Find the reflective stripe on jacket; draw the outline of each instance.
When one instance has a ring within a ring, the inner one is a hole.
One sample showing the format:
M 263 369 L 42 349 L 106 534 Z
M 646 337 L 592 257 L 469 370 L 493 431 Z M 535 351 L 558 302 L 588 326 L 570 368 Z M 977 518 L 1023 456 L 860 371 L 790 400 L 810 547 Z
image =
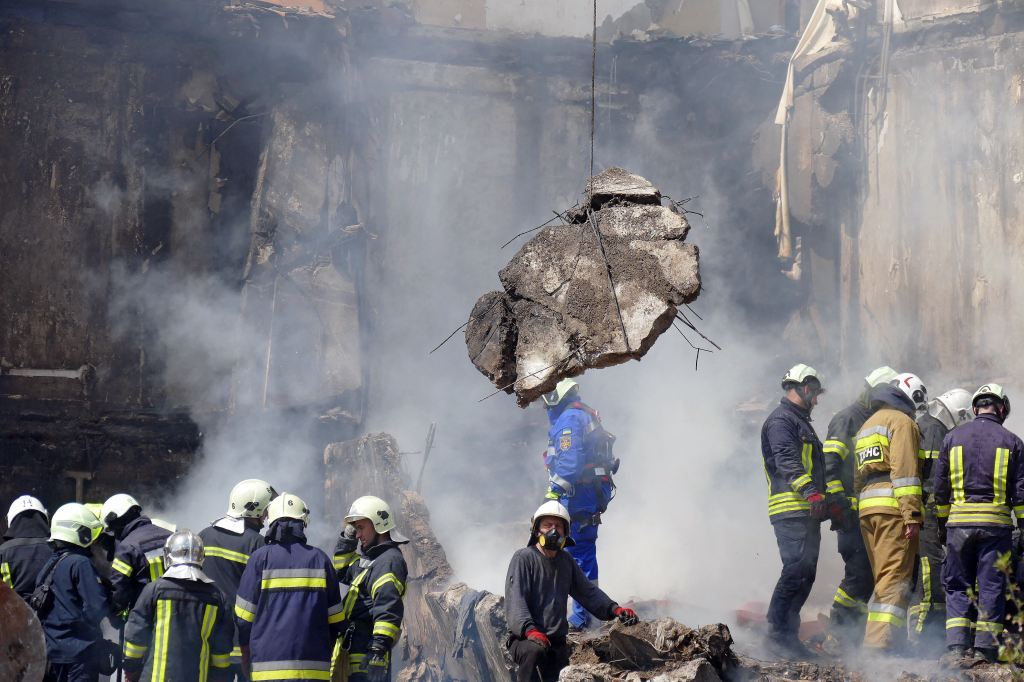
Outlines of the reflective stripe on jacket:
M 35 589 L 37 576 L 42 568 L 53 554 L 47 537 L 11 538 L 0 546 L 0 579 L 26 600 Z
M 212 670 L 228 669 L 232 638 L 231 615 L 218 588 L 213 584 L 190 580 L 160 578 L 143 589 L 125 625 L 123 658 L 125 671 L 142 671 L 141 679 L 147 682 L 174 682 L 178 680 L 208 681 Z
M 1000 424 L 994 414 L 980 414 L 975 419 L 952 430 L 943 441 L 935 467 L 933 482 L 937 518 L 945 519 L 950 526 L 1011 526 L 1011 510 L 1020 518 L 1024 518 L 1024 445 L 1018 437 Z
M 372 641 L 376 641 L 386 649 L 392 648 L 399 638 L 404 614 L 403 599 L 406 591 L 407 565 L 398 544 L 390 541 L 383 542 L 372 547 L 362 558 L 355 551 L 356 541 L 341 536 L 337 544 L 334 559 L 339 582 L 350 586 L 343 600 L 343 617 L 346 623 L 354 626 L 353 652 L 367 651 Z
M 123 536 L 116 544 L 110 579 L 113 604 L 116 612 L 132 608 L 145 585 L 163 576 L 163 545 L 172 532 L 164 528 L 153 524 L 149 518 L 142 516 L 127 524 L 123 531 Z
M 302 542 L 296 541 L 270 544 L 258 549 L 252 554 L 243 574 L 238 590 L 234 611 L 240 646 L 251 646 L 253 670 L 252 680 L 329 680 L 333 642 L 341 633 L 342 605 L 338 581 L 329 557 L 319 549 Z
M 810 414 L 783 397 L 780 404 L 767 418 L 761 430 L 761 445 L 764 470 L 769 489 L 768 512 L 771 520 L 809 516 L 810 505 L 806 498 L 815 493 L 822 493 L 825 488 L 822 445 L 810 423 Z
M 873 514 L 902 515 L 905 523 L 922 523 L 922 482 L 920 477 L 918 452 L 920 441 L 920 431 L 912 416 L 914 407 L 897 389 L 886 386 L 882 397 L 886 406 L 874 413 L 864 424 L 857 434 L 854 454 L 856 467 L 855 486 L 858 496 L 858 508 L 861 517 Z
M 857 498 L 854 491 L 854 463 L 851 455 L 855 450 L 855 435 L 873 412 L 867 390 L 858 400 L 835 414 L 828 426 L 827 437 L 823 444 L 823 452 L 826 474 L 826 494 L 846 497 L 851 509 L 857 510 Z
M 253 528 L 245 527 L 241 534 L 213 525 L 201 530 L 199 534 L 204 543 L 206 557 L 203 566 L 204 573 L 211 578 L 224 595 L 225 602 L 233 609 L 241 577 L 252 553 L 265 544 L 263 536 Z M 234 622 L 231 618 L 231 625 L 233 634 L 232 663 L 240 663 L 240 651 L 234 629 Z

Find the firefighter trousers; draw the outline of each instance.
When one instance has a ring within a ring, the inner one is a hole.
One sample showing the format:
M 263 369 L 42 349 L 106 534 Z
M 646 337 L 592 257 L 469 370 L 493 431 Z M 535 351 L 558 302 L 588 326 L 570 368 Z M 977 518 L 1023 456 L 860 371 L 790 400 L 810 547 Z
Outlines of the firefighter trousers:
M 945 595 L 941 575 L 944 548 L 940 542 L 938 526 L 932 505 L 927 505 L 925 509 L 924 520 L 920 534 L 917 576 L 910 614 L 910 636 L 917 647 L 930 655 L 944 649 L 946 615 L 945 610 Z
M 835 593 L 830 616 L 830 633 L 845 645 L 858 646 L 863 635 L 867 609 L 867 602 L 871 595 L 873 587 L 873 577 L 870 563 L 861 533 L 856 511 L 849 511 L 844 517 L 843 525 L 837 529 L 838 551 L 844 562 L 844 575 Z
M 998 557 L 1010 553 L 1012 532 L 1010 527 L 980 527 L 948 526 L 947 531 L 947 552 L 942 568 L 942 576 L 946 597 L 946 645 L 982 648 L 997 648 L 999 636 L 1004 628 L 1006 575 L 997 567 Z M 972 601 L 968 591 L 973 589 L 977 583 L 977 615 L 975 621 Z M 972 625 L 976 631 L 972 638 Z
M 874 581 L 874 590 L 868 606 L 867 622 L 865 630 L 864 647 L 890 650 L 902 647 L 906 640 L 906 621 L 914 568 L 917 555 L 918 538 L 909 541 L 903 537 L 905 527 L 902 516 L 876 513 L 861 517 L 861 531 L 872 569 Z
M 782 562 L 782 571 L 773 592 L 767 615 L 767 619 L 774 635 L 797 635 L 800 623 L 800 612 L 810 593 L 815 579 L 820 546 L 820 521 L 804 517 L 784 519 L 772 522 Z

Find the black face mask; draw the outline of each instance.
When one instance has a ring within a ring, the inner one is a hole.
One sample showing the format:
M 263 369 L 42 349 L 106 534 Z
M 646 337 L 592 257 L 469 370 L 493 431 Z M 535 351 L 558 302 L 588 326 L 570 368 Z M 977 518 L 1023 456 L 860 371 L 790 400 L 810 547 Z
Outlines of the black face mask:
M 539 534 L 538 541 L 542 548 L 550 550 L 561 550 L 565 545 L 566 539 L 557 529 L 553 528 L 545 533 Z

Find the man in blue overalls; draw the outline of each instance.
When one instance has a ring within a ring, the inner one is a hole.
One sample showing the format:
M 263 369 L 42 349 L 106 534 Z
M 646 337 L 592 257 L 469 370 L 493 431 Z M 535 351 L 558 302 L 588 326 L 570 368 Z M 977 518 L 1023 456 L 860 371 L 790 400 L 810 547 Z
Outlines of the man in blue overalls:
M 567 549 L 587 577 L 594 582 L 598 582 L 598 566 L 596 554 L 596 542 L 601 516 L 614 494 L 615 487 L 611 477 L 618 470 L 618 461 L 613 457 L 612 448 L 615 438 L 602 427 L 598 413 L 580 400 L 578 383 L 570 378 L 558 382 L 556 389 L 543 396 L 551 426 L 549 430 L 548 447 L 545 463 L 550 478 L 546 498 L 559 501 L 569 510 L 571 521 L 570 536 L 574 538 L 575 545 Z M 573 629 L 582 629 L 588 626 L 591 616 L 582 606 L 575 602 L 568 622 Z

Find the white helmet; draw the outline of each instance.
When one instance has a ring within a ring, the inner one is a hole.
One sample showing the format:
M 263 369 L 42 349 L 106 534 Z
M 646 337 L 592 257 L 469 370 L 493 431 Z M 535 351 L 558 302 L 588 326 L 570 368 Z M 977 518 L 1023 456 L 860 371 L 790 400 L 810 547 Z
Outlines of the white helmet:
M 235 518 L 261 518 L 272 500 L 278 494 L 269 483 L 260 479 L 247 479 L 235 484 L 229 495 L 229 505 L 227 516 Z
M 401 543 L 408 542 L 408 539 L 399 533 L 396 527 L 395 517 L 386 501 L 376 496 L 362 496 L 353 502 L 348 513 L 343 520 L 348 524 L 361 519 L 369 520 L 373 525 L 375 532 L 379 534 L 390 533 L 392 542 Z
M 105 527 L 109 528 L 112 522 L 123 517 L 133 508 L 138 507 L 141 511 L 141 506 L 137 500 L 129 494 L 116 494 L 108 498 L 103 504 L 101 512 L 101 519 Z
M 1010 415 L 1010 401 L 1008 396 L 1003 388 L 1000 384 L 993 383 L 989 383 L 980 387 L 974 394 L 972 400 L 972 407 L 976 408 L 988 405 L 1001 403 L 1005 409 L 1001 416 L 1003 420 Z
M 910 373 L 900 373 L 892 383 L 912 401 L 916 409 L 923 409 L 927 402 L 927 390 L 921 379 L 917 375 Z
M 267 522 L 272 523 L 278 519 L 283 518 L 289 518 L 301 520 L 304 525 L 308 525 L 310 511 L 304 501 L 296 495 L 285 492 L 273 499 L 267 507 Z
M 873 388 L 885 384 L 889 384 L 897 379 L 898 374 L 895 370 L 888 366 L 881 366 L 872 371 L 865 377 L 865 381 L 869 388 Z
M 960 388 L 954 388 L 928 402 L 928 413 L 944 424 L 947 428 L 951 429 L 973 419 L 972 404 L 972 395 L 967 391 Z
M 801 363 L 794 366 L 787 371 L 782 380 L 783 388 L 788 384 L 804 384 L 811 380 L 816 380 L 819 384 L 823 384 L 821 375 L 812 366 Z
M 547 406 L 554 406 L 560 404 L 565 398 L 568 395 L 574 391 L 578 391 L 579 384 L 573 378 L 567 378 L 559 381 L 553 391 L 543 394 L 542 398 Z
M 531 539 L 529 544 L 533 544 L 538 541 L 538 528 L 541 519 L 545 517 L 554 517 L 562 519 L 565 523 L 566 535 L 564 546 L 572 546 L 576 542 L 569 535 L 571 523 L 571 517 L 566 507 L 556 500 L 548 500 L 541 505 L 534 513 L 531 519 Z
M 41 513 L 43 516 L 48 518 L 48 513 L 41 501 L 34 497 L 27 495 L 23 495 L 14 500 L 10 507 L 6 517 L 8 527 L 12 524 L 14 519 L 20 514 L 27 511 L 35 511 Z
M 50 541 L 59 540 L 82 547 L 89 547 L 99 536 L 103 530 L 103 525 L 97 517 L 87 508 L 83 505 L 78 503 L 68 503 L 63 505 L 53 514 L 50 525 L 51 530 Z

